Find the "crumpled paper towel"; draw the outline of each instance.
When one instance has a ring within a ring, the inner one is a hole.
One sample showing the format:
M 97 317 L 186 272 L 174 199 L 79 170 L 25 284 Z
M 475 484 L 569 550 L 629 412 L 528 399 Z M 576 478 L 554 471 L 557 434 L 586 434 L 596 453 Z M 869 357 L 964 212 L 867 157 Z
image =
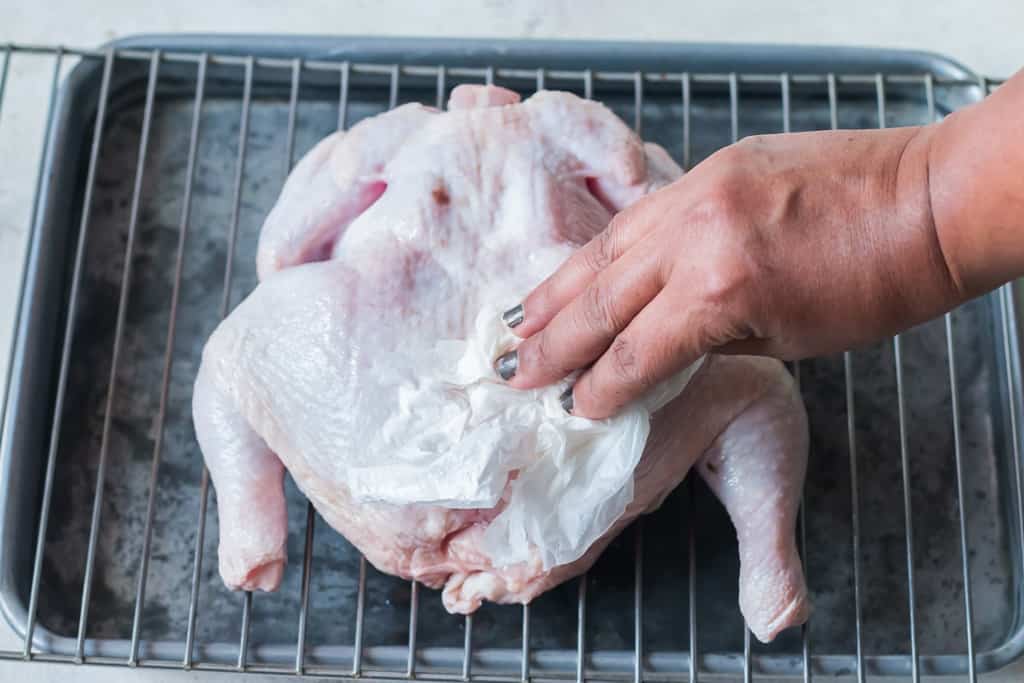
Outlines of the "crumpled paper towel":
M 494 358 L 515 346 L 517 340 L 501 319 L 501 308 L 483 310 L 476 318 L 474 333 L 469 339 L 440 341 L 434 350 L 416 353 L 417 372 L 408 372 L 411 358 L 380 357 L 377 377 L 397 387 L 396 409 L 374 436 L 367 452 L 387 455 L 346 471 L 346 482 L 355 500 L 399 505 L 425 504 L 456 508 L 493 508 L 505 499 L 505 506 L 484 531 L 484 548 L 496 566 L 506 566 L 539 557 L 545 569 L 577 560 L 623 513 L 633 497 L 633 475 L 649 435 L 651 414 L 681 393 L 703 359 L 653 388 L 647 395 L 607 420 L 592 420 L 567 414 L 557 399 L 574 378 L 537 390 L 514 390 L 498 378 L 493 368 Z

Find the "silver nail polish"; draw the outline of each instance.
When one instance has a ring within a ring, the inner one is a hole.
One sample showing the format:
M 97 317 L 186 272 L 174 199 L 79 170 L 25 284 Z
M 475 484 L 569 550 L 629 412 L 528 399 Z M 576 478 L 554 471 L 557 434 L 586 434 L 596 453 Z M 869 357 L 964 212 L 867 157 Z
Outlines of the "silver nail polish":
M 516 373 L 518 366 L 518 354 L 515 349 L 504 354 L 497 359 L 494 366 L 497 373 L 504 380 L 510 380 Z
M 574 405 L 573 391 L 574 387 L 570 386 L 562 393 L 559 399 L 560 403 L 565 411 L 571 415 Z
M 505 324 L 510 328 L 514 328 L 520 325 L 524 320 L 524 310 L 522 304 L 520 304 L 502 313 L 502 318 Z

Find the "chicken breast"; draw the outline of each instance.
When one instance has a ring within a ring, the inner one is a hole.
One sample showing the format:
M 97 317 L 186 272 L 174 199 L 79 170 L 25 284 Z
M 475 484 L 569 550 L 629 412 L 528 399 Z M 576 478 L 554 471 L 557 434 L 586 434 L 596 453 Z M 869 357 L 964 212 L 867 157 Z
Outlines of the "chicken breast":
M 523 295 L 607 224 L 612 214 L 683 173 L 660 147 L 644 144 L 606 107 L 565 93 L 541 92 L 522 103 L 514 92 L 490 86 L 460 86 L 453 91 L 447 112 L 407 104 L 328 137 L 306 155 L 290 177 L 261 234 L 257 260 L 261 283 L 217 329 L 205 348 L 192 402 L 196 432 L 217 492 L 220 526 L 219 569 L 232 589 L 276 590 L 284 573 L 287 527 L 282 483 L 285 467 L 325 520 L 350 540 L 377 569 L 440 588 L 449 611 L 470 614 L 485 600 L 521 604 L 590 567 L 610 540 L 638 515 L 655 510 L 694 465 L 726 507 L 736 527 L 741 557 L 740 607 L 753 633 L 763 641 L 806 619 L 810 606 L 793 534 L 806 465 L 807 431 L 804 408 L 787 372 L 778 361 L 743 357 L 709 357 L 681 394 L 653 417 L 650 435 L 635 474 L 633 500 L 612 527 L 574 562 L 548 568 L 538 559 L 505 566 L 493 561 L 481 538 L 515 489 L 491 509 L 458 509 L 436 504 L 397 505 L 356 500 L 351 493 L 352 463 L 374 458 L 373 445 L 360 438 L 394 418 L 398 407 L 387 378 L 401 370 L 415 381 L 416 350 L 468 333 L 480 308 Z M 414 405 L 401 415 L 416 420 Z

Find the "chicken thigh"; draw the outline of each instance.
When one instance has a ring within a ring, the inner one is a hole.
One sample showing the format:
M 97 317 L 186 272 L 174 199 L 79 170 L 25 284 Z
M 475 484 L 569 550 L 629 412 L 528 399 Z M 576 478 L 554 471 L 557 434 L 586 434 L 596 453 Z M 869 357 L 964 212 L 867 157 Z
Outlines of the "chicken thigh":
M 220 525 L 219 566 L 224 582 L 233 589 L 276 590 L 284 573 L 287 526 L 283 488 L 285 468 L 327 522 L 352 542 L 377 569 L 443 589 L 444 606 L 452 612 L 471 613 L 485 600 L 521 604 L 590 567 L 608 543 L 636 516 L 655 510 L 694 465 L 726 507 L 737 531 L 741 558 L 739 606 L 754 634 L 763 641 L 806 619 L 810 607 L 793 533 L 806 464 L 807 432 L 805 411 L 788 373 L 778 361 L 745 357 L 708 357 L 681 394 L 652 417 L 650 434 L 633 478 L 633 500 L 611 528 L 573 562 L 547 567 L 538 558 L 509 565 L 493 561 L 481 538 L 515 490 L 509 488 L 493 508 L 460 509 L 435 502 L 401 505 L 356 499 L 351 493 L 352 453 L 373 457 L 373 445 L 359 439 L 397 416 L 416 421 L 416 406 L 401 406 L 401 396 L 385 391 L 386 378 L 399 371 L 415 372 L 416 351 L 440 340 L 465 336 L 482 306 L 514 302 L 607 224 L 612 214 L 683 173 L 659 146 L 644 144 L 607 108 L 566 93 L 540 92 L 521 104 L 516 93 L 491 86 L 460 86 L 453 91 L 447 112 L 407 104 L 324 139 L 297 165 L 261 232 L 257 261 L 261 283 L 215 331 L 205 349 L 192 400 L 196 433 L 216 488 Z

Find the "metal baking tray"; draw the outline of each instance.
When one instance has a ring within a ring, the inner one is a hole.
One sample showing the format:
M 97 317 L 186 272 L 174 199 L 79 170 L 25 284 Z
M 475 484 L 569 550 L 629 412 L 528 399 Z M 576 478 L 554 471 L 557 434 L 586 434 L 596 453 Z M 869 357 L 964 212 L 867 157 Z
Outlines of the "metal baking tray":
M 11 46 L 6 57 L 75 60 L 78 64 L 56 92 L 20 305 L 0 447 L 0 606 L 26 647 L 0 656 L 56 661 L 390 678 L 664 680 L 714 673 L 833 674 L 973 673 L 1005 666 L 1024 650 L 1020 452 L 1021 387 L 1016 294 L 1007 287 L 891 341 L 844 355 L 800 362 L 797 371 L 811 420 L 811 455 L 800 534 L 815 611 L 807 627 L 786 632 L 771 646 L 752 645 L 736 605 L 737 555 L 734 534 L 724 512 L 700 482 L 691 481 L 613 544 L 586 578 L 562 585 L 525 608 L 486 605 L 469 620 L 445 614 L 436 593 L 378 573 L 318 518 L 289 482 L 289 567 L 280 593 L 251 595 L 227 592 L 216 572 L 217 518 L 190 419 L 191 387 L 203 343 L 222 315 L 255 286 L 255 236 L 292 163 L 326 133 L 404 101 L 439 102 L 456 82 L 494 81 L 528 94 L 538 87 L 567 89 L 602 100 L 688 167 L 735 139 L 752 133 L 923 123 L 983 97 L 992 84 L 943 56 L 887 50 L 750 46 L 199 35 L 134 37 L 94 51 Z

